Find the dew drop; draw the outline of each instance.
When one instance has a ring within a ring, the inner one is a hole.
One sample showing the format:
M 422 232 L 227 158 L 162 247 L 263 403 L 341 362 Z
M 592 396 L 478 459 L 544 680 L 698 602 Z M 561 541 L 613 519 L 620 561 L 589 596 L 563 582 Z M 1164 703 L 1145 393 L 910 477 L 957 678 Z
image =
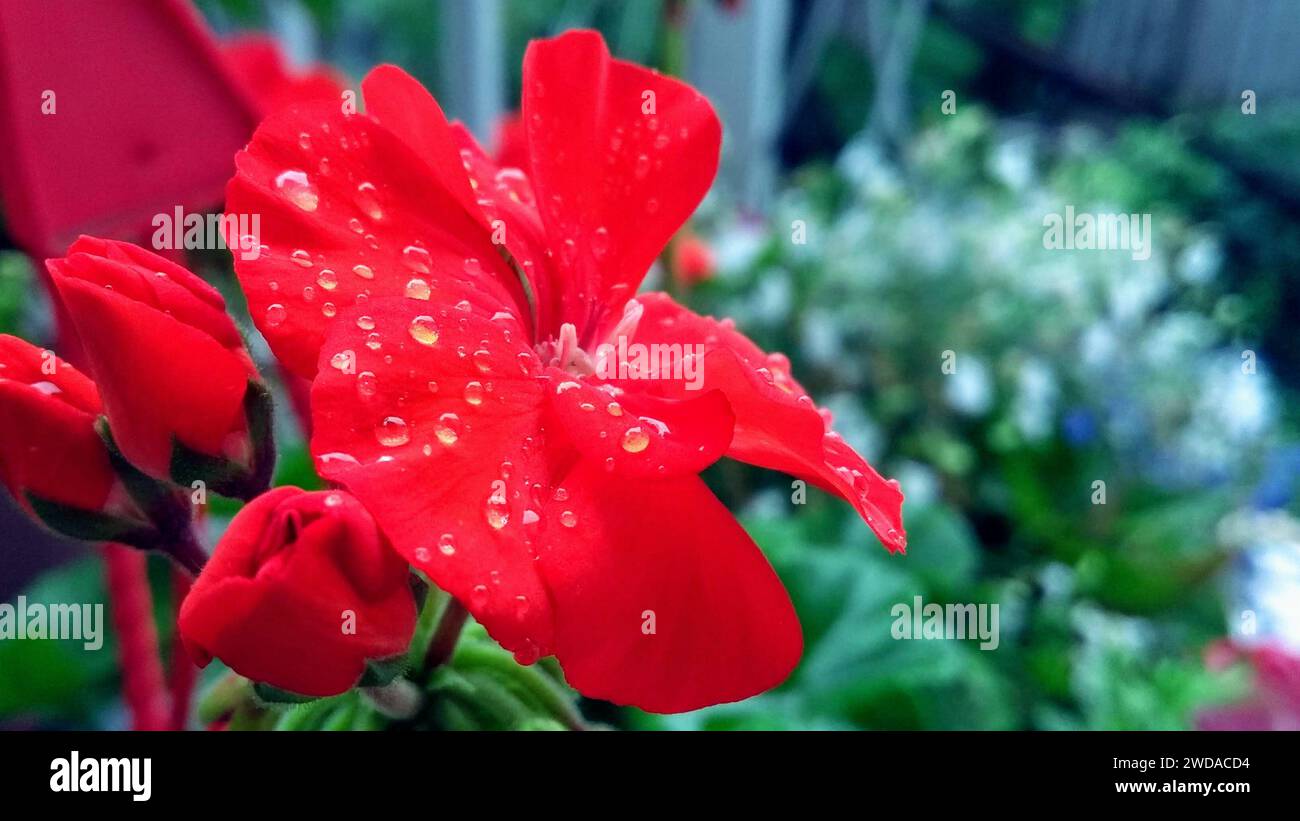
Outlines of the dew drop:
M 454 444 L 459 439 L 461 424 L 459 417 L 453 413 L 445 413 L 439 417 L 434 429 L 437 439 L 444 445 L 449 446 Z
M 312 266 L 312 261 L 311 256 L 306 250 L 298 249 L 292 252 L 290 257 L 293 262 L 303 268 L 308 268 Z
M 650 439 L 647 433 L 641 427 L 632 427 L 625 432 L 622 439 L 622 448 L 629 453 L 638 453 L 644 451 L 649 445 Z
M 429 274 L 432 269 L 431 255 L 427 249 L 416 244 L 412 244 L 405 247 L 402 252 L 404 264 L 413 271 L 420 274 Z
M 282 304 L 276 303 L 267 307 L 264 318 L 266 326 L 273 328 L 281 325 L 287 317 L 287 310 Z
M 379 203 L 376 188 L 372 183 L 364 182 L 357 187 L 356 206 L 372 219 L 379 220 L 384 217 L 384 213 Z
M 417 277 L 408 281 L 405 288 L 405 297 L 422 301 L 429 301 L 431 294 L 431 289 L 427 281 Z
M 337 275 L 330 269 L 326 268 L 321 270 L 317 278 L 317 284 L 323 289 L 327 291 L 332 291 L 337 287 L 338 283 Z
M 577 523 L 577 517 L 571 510 L 566 510 L 561 513 L 560 518 L 561 524 L 566 527 L 571 528 L 575 527 Z
M 596 260 L 600 260 L 605 257 L 609 249 L 609 231 L 603 226 L 596 229 L 591 239 L 591 251 Z
M 357 375 L 356 384 L 357 394 L 365 398 L 374 396 L 378 388 L 378 383 L 376 375 L 372 372 L 368 371 L 363 371 Z
M 402 418 L 395 416 L 389 416 L 382 420 L 380 424 L 375 427 L 376 440 L 385 447 L 396 447 L 406 444 L 410 438 L 408 425 Z
M 432 346 L 437 343 L 439 335 L 431 316 L 422 315 L 414 318 L 411 322 L 408 329 L 410 336 L 417 342 L 423 345 Z
M 349 350 L 344 350 L 332 355 L 330 363 L 333 368 L 342 372 L 346 372 L 352 367 L 355 360 L 355 355 L 353 351 Z
M 287 170 L 278 175 L 275 180 L 276 187 L 282 191 L 288 198 L 292 202 L 302 210 L 310 212 L 317 210 L 319 196 L 305 173 L 299 170 Z
M 369 331 L 375 329 L 375 321 L 371 316 L 367 315 L 357 317 L 356 324 L 359 329 Z
M 443 533 L 439 540 L 439 551 L 446 556 L 453 556 L 456 552 L 456 548 L 453 534 L 449 533 Z
M 471 381 L 466 383 L 463 394 L 464 401 L 473 406 L 480 406 L 483 400 L 483 388 L 482 384 L 476 381 Z
M 500 530 L 508 523 L 509 519 L 508 513 L 500 508 L 489 506 L 485 512 L 486 518 L 488 523 L 493 529 Z
M 479 584 L 474 587 L 471 592 L 471 604 L 475 607 L 482 607 L 487 603 L 489 591 L 486 585 Z
M 362 279 L 373 280 L 375 275 L 372 269 L 368 266 L 364 264 L 358 264 L 353 267 L 353 273 Z
M 623 411 L 621 405 L 617 402 L 611 402 L 607 405 L 606 409 L 609 415 L 617 417 L 622 415 Z

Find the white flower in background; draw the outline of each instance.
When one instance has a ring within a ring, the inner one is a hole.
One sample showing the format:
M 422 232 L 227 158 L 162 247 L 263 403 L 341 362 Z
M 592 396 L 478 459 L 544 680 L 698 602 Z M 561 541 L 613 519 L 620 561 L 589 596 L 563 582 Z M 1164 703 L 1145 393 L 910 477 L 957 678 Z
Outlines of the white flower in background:
M 719 274 L 724 277 L 749 269 L 768 241 L 770 230 L 767 226 L 741 218 L 730 222 L 723 226 L 711 240 L 711 244 Z
M 1043 360 L 1035 358 L 1027 360 L 1020 365 L 1017 376 L 1017 390 L 1014 402 L 1013 414 L 1018 428 L 1027 439 L 1038 440 L 1048 436 L 1052 431 L 1059 391 L 1055 374 L 1050 366 Z
M 757 322 L 767 325 L 776 325 L 788 321 L 793 297 L 792 288 L 788 272 L 780 268 L 768 270 L 748 294 L 746 301 L 745 315 Z
M 1024 133 L 999 141 L 992 152 L 987 163 L 990 174 L 1008 187 L 1016 191 L 1024 191 L 1035 181 L 1035 141 L 1032 134 Z
M 834 315 L 825 309 L 813 308 L 805 312 L 801 330 L 802 352 L 809 361 L 819 366 L 832 367 L 843 364 L 844 348 L 839 325 Z
M 1179 254 L 1175 265 L 1178 277 L 1186 283 L 1197 285 L 1207 284 L 1215 278 L 1223 264 L 1223 250 L 1219 241 L 1213 237 L 1201 235 L 1188 244 Z
M 994 394 L 993 380 L 988 367 L 978 355 L 962 352 L 958 352 L 955 372 L 946 377 L 945 398 L 953 409 L 966 415 L 977 416 L 985 414 L 992 405 Z

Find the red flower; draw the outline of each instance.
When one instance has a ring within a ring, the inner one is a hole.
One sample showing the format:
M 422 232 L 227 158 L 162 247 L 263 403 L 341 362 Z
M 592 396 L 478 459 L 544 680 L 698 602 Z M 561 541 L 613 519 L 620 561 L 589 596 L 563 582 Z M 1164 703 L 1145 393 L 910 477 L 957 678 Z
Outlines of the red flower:
M 230 211 L 261 213 L 268 250 L 257 259 L 235 261 L 254 316 L 276 353 L 293 371 L 313 376 L 313 449 L 322 475 L 345 486 L 370 509 L 399 552 L 464 603 L 493 636 L 525 663 L 554 652 L 574 687 L 588 695 L 666 712 L 747 697 L 781 682 L 799 659 L 802 636 L 789 598 L 759 550 L 696 474 L 723 454 L 806 478 L 848 499 L 891 549 L 902 550 L 901 493 L 833 434 L 780 355 L 766 355 L 724 321 L 701 317 L 657 293 L 630 298 L 653 261 L 702 198 L 716 173 L 721 128 L 709 102 L 685 84 L 611 57 L 598 33 L 579 32 L 531 44 L 525 59 L 523 107 L 530 161 L 528 173 L 496 167 L 461 125 L 447 123 L 437 103 L 417 82 L 393 66 L 378 67 L 363 82 L 367 114 L 346 117 L 334 106 L 305 107 L 267 118 L 238 162 L 227 196 Z M 674 358 L 681 378 L 642 379 L 607 371 L 620 343 L 700 346 L 698 356 Z
M 46 261 L 60 298 L 72 320 L 99 390 L 116 444 L 128 460 L 147 473 L 159 479 L 176 478 L 174 443 L 194 453 L 249 467 L 254 458 L 246 411 L 246 395 L 259 378 L 219 293 L 189 270 L 129 243 L 82 237 L 70 247 L 68 257 Z
M 0 479 L 20 504 L 31 510 L 29 495 L 84 511 L 102 511 L 107 505 L 116 480 L 106 447 L 93 426 L 102 409 L 95 385 L 77 370 L 48 352 L 12 336 L 0 335 Z
M 686 285 L 692 285 L 712 278 L 715 272 L 715 262 L 712 250 L 706 242 L 692 232 L 684 231 L 677 239 L 672 248 L 672 274 L 677 281 Z
M 390 658 L 406 651 L 417 616 L 406 563 L 392 551 L 369 515 L 356 500 L 338 490 L 309 493 L 293 487 L 279 487 L 259 496 L 236 515 L 180 610 L 180 630 L 195 662 L 204 667 L 214 656 L 245 677 L 305 696 L 329 696 L 349 690 L 364 674 L 367 661 Z
M 1210 669 L 1221 670 L 1241 661 L 1247 662 L 1254 671 L 1254 691 L 1245 701 L 1232 705 L 1213 707 L 1202 712 L 1197 719 L 1197 728 L 1206 730 L 1300 730 L 1300 656 L 1278 645 L 1263 644 L 1251 646 L 1224 640 L 1207 648 L 1206 661 Z
M 271 37 L 260 34 L 244 34 L 221 43 L 222 53 L 236 76 L 244 85 L 265 114 L 294 104 L 313 101 L 331 101 L 338 106 L 346 84 L 330 67 L 319 65 L 296 71 L 289 65 L 276 41 Z

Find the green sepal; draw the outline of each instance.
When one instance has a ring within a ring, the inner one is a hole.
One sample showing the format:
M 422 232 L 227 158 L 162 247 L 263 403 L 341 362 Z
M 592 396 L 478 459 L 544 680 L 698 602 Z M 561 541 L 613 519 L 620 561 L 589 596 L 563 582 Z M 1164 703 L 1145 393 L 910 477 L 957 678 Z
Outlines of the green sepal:
M 382 659 L 367 660 L 365 671 L 355 686 L 360 687 L 380 687 L 387 686 L 406 671 L 408 664 L 405 654 Z
M 224 458 L 195 451 L 173 437 L 169 476 L 175 484 L 187 488 L 192 487 L 194 482 L 201 482 L 214 493 L 229 497 L 250 500 L 269 489 L 275 461 L 275 449 L 272 428 L 272 403 L 269 389 L 259 381 L 249 380 L 243 404 L 252 450 L 251 465 L 245 466 Z
M 253 692 L 260 701 L 266 704 L 303 704 L 318 701 L 319 697 L 303 695 L 284 690 L 262 682 L 253 682 Z
M 158 549 L 163 543 L 159 531 L 144 522 L 125 519 L 99 511 L 90 511 L 42 498 L 26 492 L 26 499 L 40 521 L 56 532 L 74 539 L 89 542 L 107 542 L 118 543 L 144 550 Z

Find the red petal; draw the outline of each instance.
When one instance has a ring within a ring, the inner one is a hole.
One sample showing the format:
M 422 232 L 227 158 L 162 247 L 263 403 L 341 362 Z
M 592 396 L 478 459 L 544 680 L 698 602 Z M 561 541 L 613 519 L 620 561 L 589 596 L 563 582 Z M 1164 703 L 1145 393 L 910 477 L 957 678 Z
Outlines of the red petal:
M 499 643 L 526 654 L 550 652 L 550 607 L 531 554 L 531 536 L 543 501 L 537 495 L 549 485 L 545 445 L 541 432 L 544 403 L 537 359 L 528 348 L 521 324 L 511 316 L 406 299 L 372 299 L 362 329 L 356 326 L 361 311 L 350 309 L 332 326 L 313 389 L 313 452 L 323 476 L 344 485 L 370 509 L 398 552 L 468 607 Z M 355 355 L 355 375 L 340 370 L 346 351 Z M 418 342 L 411 334 L 412 320 L 428 312 L 417 328 Z M 437 337 L 418 331 L 436 327 Z
M 642 393 L 627 392 L 575 378 L 556 368 L 550 368 L 550 408 L 576 449 L 615 476 L 662 478 L 698 473 L 724 455 L 732 437 L 734 418 L 725 396 L 718 390 L 681 399 L 665 399 Z
M 818 408 L 789 373 L 788 361 L 781 355 L 768 355 L 726 322 L 695 314 L 659 292 L 636 296 L 645 309 L 635 336 L 636 343 L 703 345 L 703 387 L 724 392 L 736 417 L 735 434 L 727 455 L 733 458 L 807 479 L 849 501 L 890 551 L 904 551 L 906 546 L 901 507 L 904 498 L 896 482 L 883 478 L 828 427 Z M 630 391 L 644 390 L 675 397 L 689 395 L 684 382 L 659 379 L 651 381 L 625 381 L 618 384 Z
M 562 282 L 557 279 L 548 237 L 537 208 L 531 181 L 518 168 L 502 168 L 487 154 L 463 125 L 456 123 L 450 126 L 460 148 L 461 161 L 476 192 L 476 205 L 485 225 L 493 231 L 494 243 L 499 242 L 531 287 L 536 316 L 534 339 L 547 339 L 556 336 L 562 320 L 561 309 Z
M 281 487 L 264 494 L 237 514 L 183 605 L 180 620 L 186 644 L 200 663 L 217 656 L 243 675 L 299 694 L 327 696 L 345 691 L 361 677 L 367 659 L 386 658 L 402 653 L 409 643 L 416 616 L 411 595 L 405 584 L 407 569 L 397 556 L 378 554 L 375 527 L 357 503 L 339 494 L 339 512 L 308 522 L 291 546 L 267 544 L 268 535 L 284 531 L 273 526 L 273 519 L 284 512 L 286 502 L 313 506 L 323 494 L 306 494 L 297 488 Z M 355 566 L 360 563 L 371 564 L 367 574 L 383 579 L 380 586 L 359 586 Z M 356 633 L 346 633 L 341 629 L 345 612 L 353 611 Z M 263 555 L 268 548 L 280 551 Z
M 522 101 L 532 179 L 551 242 L 565 276 L 564 318 L 575 323 L 581 341 L 607 308 L 620 306 L 634 292 L 655 259 L 702 199 L 716 174 L 722 129 L 710 103 L 690 86 L 639 66 L 612 58 L 599 33 L 584 30 L 530 43 L 524 60 Z
M 210 335 L 154 307 L 85 279 L 56 277 L 61 298 L 71 314 L 102 395 L 103 403 L 116 441 L 125 456 L 143 470 L 161 479 L 169 475 L 173 436 L 192 449 L 211 455 L 224 455 L 228 435 L 244 430 L 243 400 L 252 371 L 246 355 L 226 348 Z
M 327 68 L 316 66 L 301 72 L 292 71 L 274 38 L 258 34 L 245 34 L 221 43 L 222 53 L 238 78 L 254 97 L 263 112 L 270 112 L 293 104 L 317 100 L 340 101 L 346 83 Z
M 539 565 L 554 600 L 556 653 L 569 683 L 585 695 L 656 712 L 679 712 L 749 697 L 780 684 L 797 663 L 802 649 L 801 630 L 787 593 L 758 548 L 698 477 L 608 482 L 600 468 L 584 459 L 563 482 L 569 498 L 552 502 L 547 513 L 547 539 Z
M 0 478 L 17 500 L 25 506 L 24 490 L 43 498 L 88 510 L 100 510 L 106 503 L 114 478 L 105 447 L 93 426 L 99 411 L 99 400 L 93 384 L 71 366 L 57 359 L 46 360 L 42 350 L 12 336 L 0 336 Z M 41 367 L 53 364 L 54 373 L 48 375 Z
M 464 296 L 487 310 L 525 314 L 521 287 L 475 215 L 443 182 L 444 171 L 435 172 L 417 150 L 369 115 L 344 115 L 337 105 L 316 104 L 274 114 L 262 123 L 248 148 L 236 156 L 237 173 L 228 186 L 227 215 L 259 215 L 263 252 L 253 260 L 236 251 L 234 263 L 255 321 L 285 365 L 302 376 L 314 375 L 320 347 L 336 314 L 366 297 L 403 296 L 412 280 L 424 280 L 431 286 L 453 280 L 473 287 Z

